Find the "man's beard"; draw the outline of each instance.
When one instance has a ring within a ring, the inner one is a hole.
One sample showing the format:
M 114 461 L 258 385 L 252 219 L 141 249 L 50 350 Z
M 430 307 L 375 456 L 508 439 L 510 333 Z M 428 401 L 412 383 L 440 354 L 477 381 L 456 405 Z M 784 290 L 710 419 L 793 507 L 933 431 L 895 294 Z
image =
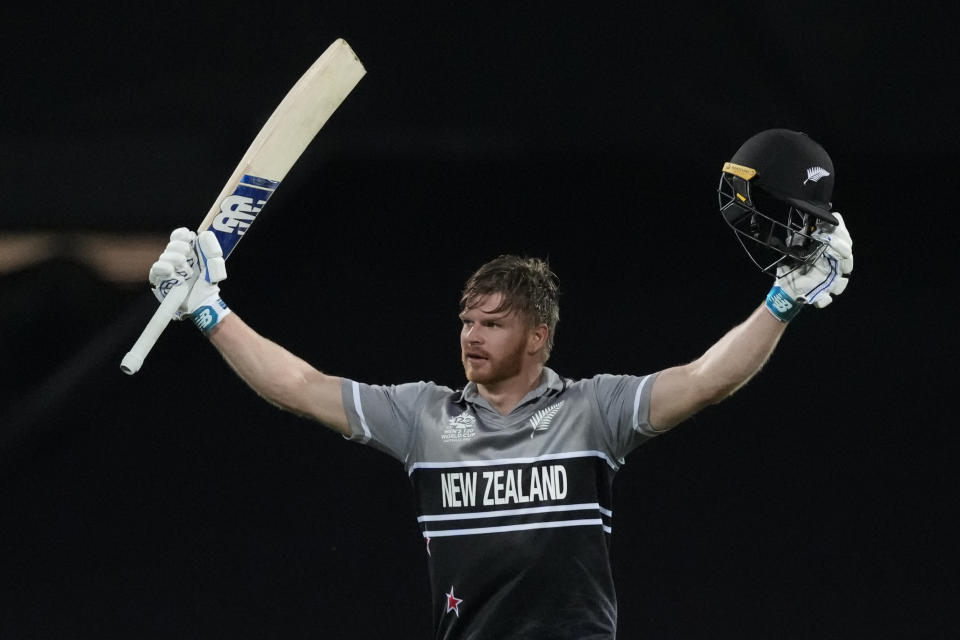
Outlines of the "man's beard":
M 522 371 L 524 348 L 522 342 L 515 350 L 496 360 L 491 359 L 483 360 L 483 364 L 479 369 L 475 369 L 471 372 L 465 357 L 462 357 L 465 374 L 469 381 L 487 386 L 495 385 L 503 381 L 516 376 Z

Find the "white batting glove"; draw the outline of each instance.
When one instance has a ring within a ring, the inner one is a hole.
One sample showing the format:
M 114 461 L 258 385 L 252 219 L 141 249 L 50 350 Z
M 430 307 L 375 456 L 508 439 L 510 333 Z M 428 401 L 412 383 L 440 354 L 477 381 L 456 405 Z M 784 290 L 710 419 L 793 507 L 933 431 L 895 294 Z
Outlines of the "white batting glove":
M 848 285 L 847 275 L 853 271 L 852 239 L 840 213 L 833 212 L 840 224 L 834 225 L 819 221 L 812 237 L 828 244 L 822 254 L 812 263 L 791 271 L 791 267 L 782 266 L 778 268 L 778 276 L 766 299 L 766 307 L 779 321 L 788 322 L 808 303 L 820 309 L 830 304 L 834 296 L 841 294 Z
M 199 234 L 182 227 L 171 232 L 170 241 L 150 270 L 149 279 L 154 294 L 161 302 L 174 287 L 185 286 L 191 288 L 189 293 L 174 315 L 178 321 L 188 316 L 203 332 L 207 333 L 231 311 L 220 297 L 218 283 L 227 277 L 222 251 L 214 233 L 208 230 Z

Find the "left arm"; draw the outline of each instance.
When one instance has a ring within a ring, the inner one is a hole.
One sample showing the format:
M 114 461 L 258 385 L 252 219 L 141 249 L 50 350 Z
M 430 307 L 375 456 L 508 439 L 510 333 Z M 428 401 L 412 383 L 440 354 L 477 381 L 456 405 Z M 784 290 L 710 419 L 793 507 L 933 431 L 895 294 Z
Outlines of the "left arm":
M 765 303 L 759 307 L 742 323 L 731 330 L 696 360 L 688 364 L 667 369 L 659 374 L 651 391 L 650 410 L 650 426 L 656 430 L 661 431 L 671 428 L 707 406 L 727 398 L 750 380 L 766 363 L 784 332 L 789 320 L 806 304 L 821 308 L 830 304 L 832 297 L 843 292 L 847 285 L 847 276 L 853 269 L 852 239 L 841 214 L 834 212 L 838 225 L 819 222 L 812 237 L 826 245 L 825 250 L 811 263 L 795 268 L 787 264 L 781 269 Z
M 651 391 L 650 424 L 656 430 L 666 430 L 685 420 L 707 406 L 725 399 L 749 381 L 765 364 L 784 332 L 787 324 L 778 320 L 761 305 L 742 323 L 733 328 L 703 354 L 691 363 L 666 369 L 659 374 Z

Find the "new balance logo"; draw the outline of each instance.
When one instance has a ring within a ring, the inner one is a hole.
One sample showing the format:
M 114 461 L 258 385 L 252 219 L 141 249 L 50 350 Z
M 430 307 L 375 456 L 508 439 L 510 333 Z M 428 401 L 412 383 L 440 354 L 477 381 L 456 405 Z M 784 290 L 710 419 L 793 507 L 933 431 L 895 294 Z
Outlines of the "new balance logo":
M 563 405 L 565 401 L 561 401 L 539 411 L 532 416 L 529 423 L 532 429 L 531 438 L 538 432 L 547 430 L 551 422 L 560 409 Z
M 212 224 L 214 229 L 228 234 L 236 231 L 238 236 L 243 236 L 250 225 L 267 200 L 259 200 L 255 202 L 252 198 L 238 195 L 230 195 L 221 202 L 221 211 Z
M 818 166 L 814 166 L 807 169 L 807 179 L 802 183 L 805 184 L 809 181 L 817 182 L 821 179 L 830 175 L 830 173 L 823 168 Z
M 193 319 L 197 327 L 203 330 L 207 330 L 216 320 L 217 316 L 212 307 L 205 306 L 194 313 Z
M 771 302 L 775 308 L 778 312 L 783 313 L 790 310 L 794 306 L 782 293 L 777 293 L 776 295 L 772 297 Z

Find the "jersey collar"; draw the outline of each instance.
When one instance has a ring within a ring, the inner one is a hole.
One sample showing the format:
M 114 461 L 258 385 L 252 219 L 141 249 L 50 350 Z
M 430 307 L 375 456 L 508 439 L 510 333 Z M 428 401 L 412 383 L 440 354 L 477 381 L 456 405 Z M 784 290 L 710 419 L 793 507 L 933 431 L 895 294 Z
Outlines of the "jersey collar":
M 544 396 L 559 394 L 565 387 L 564 381 L 558 374 L 548 367 L 544 367 L 541 383 L 535 388 L 526 394 L 517 406 L 519 407 L 531 401 L 536 400 Z M 468 382 L 466 386 L 462 389 L 456 399 L 457 403 L 467 402 L 484 406 L 492 410 L 484 398 L 479 394 L 476 383 Z

